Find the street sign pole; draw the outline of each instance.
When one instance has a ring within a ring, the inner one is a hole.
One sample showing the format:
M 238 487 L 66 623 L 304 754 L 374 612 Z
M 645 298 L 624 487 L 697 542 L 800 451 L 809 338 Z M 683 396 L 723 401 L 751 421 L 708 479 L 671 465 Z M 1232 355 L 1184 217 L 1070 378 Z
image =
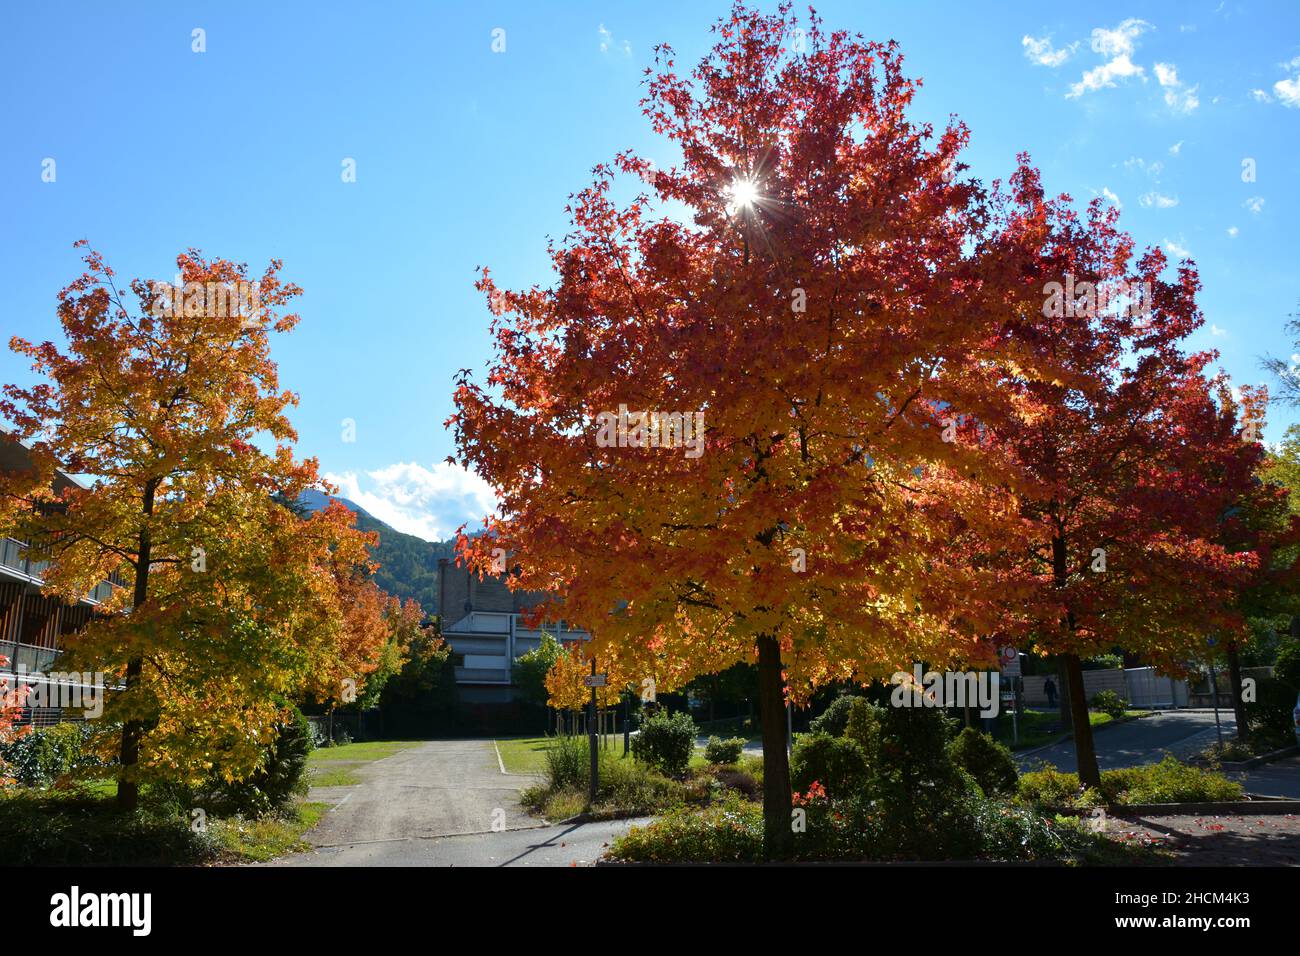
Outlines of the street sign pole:
M 1219 748 L 1223 748 L 1223 739 L 1220 719 L 1217 686 L 1217 678 L 1212 655 L 1208 659 L 1209 666 L 1210 688 L 1216 726 L 1216 732 Z M 1217 642 L 1216 638 L 1210 636 L 1207 640 L 1208 645 L 1212 650 Z
M 592 686 L 588 712 L 590 763 L 589 808 L 595 804 L 598 790 L 598 745 L 596 731 L 597 687 L 594 679 L 596 674 L 596 662 L 594 658 L 591 663 Z

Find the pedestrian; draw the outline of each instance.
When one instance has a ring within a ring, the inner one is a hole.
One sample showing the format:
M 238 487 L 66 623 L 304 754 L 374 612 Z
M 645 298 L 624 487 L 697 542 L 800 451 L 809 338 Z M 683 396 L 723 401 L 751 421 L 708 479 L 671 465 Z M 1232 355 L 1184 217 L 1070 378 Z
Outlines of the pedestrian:
M 1050 676 L 1045 679 L 1043 688 L 1048 700 L 1049 708 L 1056 708 L 1057 688 L 1052 678 Z

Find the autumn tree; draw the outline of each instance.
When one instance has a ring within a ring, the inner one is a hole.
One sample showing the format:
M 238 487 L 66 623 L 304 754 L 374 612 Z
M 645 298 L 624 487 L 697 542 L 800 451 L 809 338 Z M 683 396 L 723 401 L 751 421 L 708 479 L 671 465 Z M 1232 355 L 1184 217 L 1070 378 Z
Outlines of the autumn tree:
M 10 664 L 8 658 L 0 654 L 0 749 L 26 732 L 28 728 L 16 725 L 22 714 L 27 697 L 27 688 L 10 675 L 2 670 Z M 0 788 L 11 782 L 5 771 L 5 762 L 0 754 Z
M 1006 193 L 999 192 L 997 257 L 1022 286 L 1014 319 L 1016 338 L 1035 354 L 1034 374 L 1014 373 L 1000 386 L 1016 418 L 990 429 L 996 444 L 1011 454 L 1020 470 L 1020 512 L 1031 538 L 1022 571 L 1035 588 L 1025 624 L 1037 649 L 1063 658 L 1080 780 L 1091 787 L 1100 783 L 1080 660 L 1118 646 L 1175 670 L 1206 654 L 1208 637 L 1240 633 L 1244 619 L 1233 609 L 1234 595 L 1260 560 L 1254 550 L 1228 547 L 1224 520 L 1246 491 L 1262 455 L 1258 443 L 1246 441 L 1233 404 L 1216 398 L 1216 383 L 1205 374 L 1213 353 L 1185 353 L 1180 343 L 1203 322 L 1194 298 L 1200 284 L 1193 264 L 1184 262 L 1166 279 L 1168 263 L 1158 247 L 1135 256 L 1131 239 L 1116 227 L 1118 212 L 1094 200 L 1081 215 L 1066 196 L 1046 199 L 1037 171 L 1023 160 Z
M 111 574 L 126 581 L 80 634 L 69 640 L 67 663 L 109 673 L 123 688 L 108 697 L 104 719 L 121 726 L 118 801 L 123 810 L 136 807 L 140 779 L 152 775 L 196 781 L 216 767 L 231 780 L 254 770 L 281 714 L 277 699 L 334 682 L 366 661 L 365 639 L 352 640 L 338 592 L 339 568 L 364 566 L 366 539 L 351 528 L 351 514 L 340 505 L 304 519 L 287 505 L 316 482 L 316 463 L 293 458 L 294 432 L 285 413 L 297 398 L 281 388 L 269 353 L 271 333 L 291 330 L 299 318 L 282 310 L 300 290 L 280 279 L 278 260 L 253 280 L 245 266 L 190 251 L 178 257 L 176 282 L 135 280 L 124 290 L 98 252 L 85 254 L 86 271 L 57 296 L 64 346 L 13 339 L 10 348 L 29 357 L 42 381 L 29 387 L 6 385 L 0 414 L 15 424 L 16 436 L 31 446 L 32 470 L 0 475 L 0 523 L 48 562 L 45 590 L 74 602 Z M 53 492 L 56 468 L 91 477 L 91 485 Z
M 495 487 L 502 507 L 484 536 L 460 540 L 461 557 L 487 573 L 491 547 L 505 548 L 520 565 L 513 585 L 553 595 L 546 613 L 592 632 L 591 654 L 667 691 L 739 663 L 757 663 L 765 769 L 765 845 L 770 856 L 785 856 L 793 844 L 783 707 L 827 683 L 885 676 L 920 658 L 936 664 L 991 659 L 990 636 L 1004 626 L 997 571 L 944 550 L 945 543 L 982 527 L 984 540 L 1013 525 L 1015 501 L 998 475 L 999 449 L 982 447 L 973 422 L 1000 422 L 1006 285 L 987 282 L 977 250 L 984 227 L 980 188 L 961 176 L 966 129 L 956 121 L 940 132 L 906 118 L 917 84 L 903 75 L 900 50 L 796 20 L 785 6 L 770 17 L 738 7 L 715 27 L 718 44 L 689 76 L 678 73 L 670 47 L 659 47 L 642 110 L 676 154 L 673 166 L 622 153 L 569 203 L 573 229 L 550 251 L 557 279 L 551 288 L 501 290 L 485 269 L 479 284 L 493 312 L 496 354 L 482 386 L 467 375 L 456 390 L 454 424 L 460 459 Z M 642 184 L 635 197 L 615 200 L 627 181 Z

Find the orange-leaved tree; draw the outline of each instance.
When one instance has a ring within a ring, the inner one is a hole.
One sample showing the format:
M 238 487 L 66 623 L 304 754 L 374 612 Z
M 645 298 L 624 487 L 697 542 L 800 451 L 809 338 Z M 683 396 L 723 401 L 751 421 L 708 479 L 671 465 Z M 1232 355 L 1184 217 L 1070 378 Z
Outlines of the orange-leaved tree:
M 285 413 L 297 397 L 281 388 L 269 353 L 271 333 L 291 330 L 298 318 L 282 309 L 300 290 L 280 279 L 278 261 L 253 279 L 245 266 L 190 251 L 177 257 L 178 282 L 133 281 L 123 290 L 99 253 L 86 253 L 87 271 L 58 294 L 58 313 L 66 345 L 12 340 L 11 348 L 29 357 L 42 381 L 29 387 L 6 385 L 0 411 L 31 450 L 31 470 L 0 475 L 0 524 L 48 562 L 46 591 L 75 601 L 113 573 L 126 582 L 69 644 L 68 664 L 104 672 L 122 689 L 108 696 L 103 719 L 120 728 L 118 802 L 124 810 L 136 807 L 140 780 L 151 775 L 194 782 L 215 771 L 234 779 L 255 770 L 287 696 L 340 673 L 330 662 L 343 656 L 355 671 L 365 651 L 348 647 L 337 568 L 366 565 L 365 538 L 351 528 L 352 515 L 340 505 L 304 519 L 292 505 L 316 479 L 316 463 L 293 458 L 294 432 Z M 90 479 L 56 494 L 54 478 L 58 468 Z
M 493 549 L 504 548 L 520 568 L 514 585 L 554 595 L 546 613 L 591 630 L 595 658 L 614 655 L 634 685 L 652 676 L 664 691 L 741 662 L 758 661 L 765 770 L 765 847 L 778 858 L 791 851 L 791 794 L 784 736 L 784 705 L 824 683 L 884 676 L 919 659 L 935 663 L 989 659 L 989 639 L 1004 625 L 996 570 L 953 554 L 948 543 L 977 533 L 985 541 L 1016 522 L 995 449 L 985 448 L 975 423 L 999 421 L 1001 366 L 1013 349 L 1002 323 L 1007 285 L 986 274 L 981 190 L 959 176 L 966 129 L 956 122 L 940 132 L 906 118 L 917 85 L 903 75 L 899 49 L 824 30 L 815 14 L 804 28 L 786 6 L 767 16 L 738 7 L 715 27 L 720 41 L 689 77 L 677 73 L 670 47 L 660 46 L 643 108 L 654 130 L 666 136 L 681 161 L 667 167 L 624 152 L 571 202 L 572 232 L 550 250 L 557 278 L 553 287 L 506 292 L 484 271 L 479 284 L 495 316 L 496 355 L 484 385 L 462 377 L 452 418 L 461 459 L 494 487 L 502 504 L 486 535 L 461 539 L 461 556 L 487 571 Z M 614 190 L 628 177 L 644 190 L 620 204 Z
M 1200 284 L 1193 264 L 1185 262 L 1167 277 L 1168 262 L 1159 248 L 1134 256 L 1132 239 L 1116 227 L 1118 212 L 1096 200 L 1080 216 L 1067 196 L 1046 199 L 1036 170 L 1022 157 L 1021 166 L 997 201 L 999 257 L 1018 284 L 1015 337 L 1035 355 L 1032 376 L 1013 369 L 1001 386 L 1012 415 L 989 429 L 992 443 L 1016 461 L 1021 514 L 1031 540 L 1014 575 L 1032 588 L 1032 597 L 1017 599 L 1033 644 L 1063 661 L 1080 780 L 1087 786 L 1100 786 L 1080 660 L 1118 646 L 1173 671 L 1204 654 L 1210 636 L 1240 633 L 1245 621 L 1232 608 L 1234 596 L 1260 562 L 1254 550 L 1226 547 L 1224 519 L 1248 491 L 1263 453 L 1258 443 L 1243 441 L 1234 405 L 1216 397 L 1216 383 L 1205 371 L 1214 354 L 1182 351 L 1182 342 L 1203 321 L 1194 298 Z

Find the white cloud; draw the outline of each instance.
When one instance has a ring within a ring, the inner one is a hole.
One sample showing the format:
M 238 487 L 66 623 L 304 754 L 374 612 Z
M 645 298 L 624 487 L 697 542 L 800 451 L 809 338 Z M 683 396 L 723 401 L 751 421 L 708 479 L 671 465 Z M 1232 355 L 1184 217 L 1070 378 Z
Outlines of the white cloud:
M 1134 18 L 1127 18 L 1114 29 L 1095 28 L 1092 32 L 1091 48 L 1095 51 L 1107 57 L 1131 56 L 1136 51 L 1136 40 L 1142 33 L 1151 28 L 1150 23 Z
M 1257 215 L 1261 212 L 1265 202 L 1265 198 L 1256 196 L 1248 199 L 1243 203 L 1243 207 L 1252 213 Z
M 1300 76 L 1295 76 L 1276 82 L 1273 88 L 1278 100 L 1284 105 L 1291 108 L 1300 108 Z
M 1272 89 L 1274 95 L 1270 95 L 1266 90 L 1259 88 L 1251 89 L 1250 94 L 1256 101 L 1266 103 L 1272 102 L 1274 98 L 1284 106 L 1291 108 L 1300 108 L 1300 55 L 1278 65 L 1289 75 L 1274 83 Z
M 1163 169 L 1163 163 L 1160 161 L 1154 161 L 1148 164 L 1142 157 L 1131 157 L 1124 161 L 1123 165 L 1126 170 L 1137 170 L 1145 173 L 1153 179 L 1157 181 Z
M 612 33 L 601 23 L 598 28 L 599 42 L 599 49 L 602 54 L 608 53 L 612 49 L 616 48 L 626 56 L 630 56 L 632 51 L 629 42 L 625 40 L 620 42 L 616 41 Z
M 1077 41 L 1059 49 L 1053 47 L 1050 37 L 1034 38 L 1026 35 L 1021 39 L 1025 57 L 1032 63 L 1039 66 L 1054 67 L 1059 67 L 1071 57 L 1079 45 Z
M 324 478 L 339 488 L 338 495 L 354 502 L 375 517 L 399 531 L 432 541 L 449 539 L 461 524 L 469 522 L 472 530 L 478 527 L 482 518 L 496 509 L 496 498 L 490 486 L 475 474 L 451 463 L 441 462 L 430 468 L 413 462 L 395 464 L 358 476 L 355 472 L 327 473 Z
M 1145 70 L 1131 60 L 1137 46 L 1137 40 L 1151 25 L 1135 17 L 1122 21 L 1115 29 L 1096 28 L 1092 31 L 1090 44 L 1093 51 L 1107 58 L 1104 63 L 1085 72 L 1078 82 L 1071 85 L 1067 98 L 1076 98 L 1087 92 L 1117 85 L 1116 81 L 1136 76 L 1145 80 Z
M 1171 155 L 1176 156 L 1180 155 L 1181 149 L 1185 141 L 1180 141 L 1169 147 L 1168 152 Z
M 1239 235 L 1239 228 L 1235 226 L 1230 226 L 1227 230 L 1228 237 L 1235 238 Z
M 1182 244 L 1180 236 L 1180 242 L 1166 238 L 1163 244 L 1170 255 L 1179 258 L 1185 258 L 1190 257 L 1191 253 L 1189 248 Z
M 1149 208 L 1153 207 L 1162 209 L 1176 207 L 1179 203 L 1179 199 L 1176 197 L 1167 196 L 1155 191 L 1142 195 L 1139 199 L 1140 205 L 1144 208 Z
M 1164 90 L 1164 98 L 1167 105 L 1177 113 L 1190 113 L 1199 107 L 1199 99 L 1196 95 L 1198 86 L 1189 87 L 1178 79 L 1176 67 L 1172 64 L 1156 63 L 1154 67 L 1158 82 Z
M 1123 204 L 1117 195 L 1107 187 L 1103 187 L 1102 194 L 1108 201 L 1121 210 L 1123 209 Z
M 1228 335 L 1227 331 L 1211 322 L 1210 329 L 1211 334 L 1216 337 L 1223 337 Z

